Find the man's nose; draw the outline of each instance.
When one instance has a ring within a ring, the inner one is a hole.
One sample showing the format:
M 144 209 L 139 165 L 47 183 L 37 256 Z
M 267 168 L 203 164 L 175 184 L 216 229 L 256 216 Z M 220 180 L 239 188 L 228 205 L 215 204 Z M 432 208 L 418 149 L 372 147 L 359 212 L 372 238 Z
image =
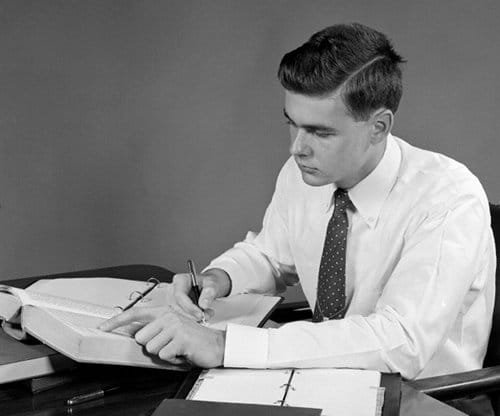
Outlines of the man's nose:
M 308 133 L 302 129 L 298 129 L 295 138 L 291 139 L 290 153 L 295 156 L 306 156 L 310 154 L 310 148 L 307 142 L 308 138 Z

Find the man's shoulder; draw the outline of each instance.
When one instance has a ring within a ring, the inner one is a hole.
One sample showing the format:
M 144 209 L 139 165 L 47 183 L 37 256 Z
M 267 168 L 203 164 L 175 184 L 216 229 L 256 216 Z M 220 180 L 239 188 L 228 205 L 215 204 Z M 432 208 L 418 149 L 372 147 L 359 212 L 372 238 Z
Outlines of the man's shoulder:
M 430 185 L 435 185 L 441 182 L 446 185 L 463 184 L 463 181 L 470 181 L 476 185 L 480 185 L 477 177 L 470 171 L 466 165 L 452 158 L 441 153 L 420 148 L 413 145 L 397 137 L 393 137 L 401 150 L 401 159 L 400 178 L 409 181 L 421 181 Z
M 443 154 L 414 146 L 399 138 L 393 137 L 401 150 L 401 165 L 398 177 L 399 188 L 412 198 L 425 200 L 429 203 L 444 206 L 452 204 L 454 200 L 461 200 L 465 197 L 479 198 L 484 203 L 486 199 L 486 194 L 478 178 L 462 163 Z

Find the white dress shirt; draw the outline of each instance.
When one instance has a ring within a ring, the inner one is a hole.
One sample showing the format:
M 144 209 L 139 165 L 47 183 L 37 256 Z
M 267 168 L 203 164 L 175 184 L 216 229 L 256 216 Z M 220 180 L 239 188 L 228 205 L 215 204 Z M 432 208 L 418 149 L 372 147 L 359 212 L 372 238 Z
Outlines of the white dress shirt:
M 389 134 L 384 155 L 376 168 L 365 179 L 347 191 L 355 209 L 348 212 L 349 225 L 346 254 L 346 295 L 347 311 L 344 319 L 315 323 L 303 321 L 289 323 L 277 328 L 268 329 L 229 325 L 227 330 L 224 366 L 260 368 L 297 367 L 349 367 L 401 373 L 406 378 L 418 378 L 481 368 L 487 345 L 493 308 L 496 259 L 487 197 L 477 178 L 463 165 L 442 155 L 419 149 Z M 207 268 L 220 268 L 228 273 L 232 282 L 232 294 L 248 292 L 273 293 L 281 291 L 298 276 L 309 305 L 314 309 L 320 261 L 328 222 L 332 214 L 334 185 L 315 187 L 305 184 L 294 161 L 291 157 L 280 171 L 273 197 L 264 217 L 262 230 L 257 234 L 249 232 L 244 240 L 214 260 Z

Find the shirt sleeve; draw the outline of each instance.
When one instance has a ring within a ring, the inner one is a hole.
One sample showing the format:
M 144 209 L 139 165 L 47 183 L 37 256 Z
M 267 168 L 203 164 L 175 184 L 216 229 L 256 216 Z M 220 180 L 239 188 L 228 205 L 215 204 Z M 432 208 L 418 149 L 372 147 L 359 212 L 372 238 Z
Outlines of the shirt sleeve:
M 288 285 L 298 282 L 293 264 L 293 258 L 290 247 L 288 231 L 286 223 L 287 211 L 286 190 L 288 181 L 286 176 L 290 165 L 286 163 L 278 176 L 275 190 L 271 201 L 265 212 L 262 228 L 259 233 L 249 232 L 244 241 L 238 243 L 210 263 L 205 270 L 212 268 L 218 268 L 224 270 L 230 277 L 232 286 L 230 295 L 241 293 L 261 293 L 272 294 L 284 291 Z
M 224 365 L 234 367 L 278 368 L 283 367 L 349 367 L 401 373 L 406 378 L 416 378 L 446 337 L 448 332 L 460 314 L 465 313 L 485 284 L 487 273 L 476 268 L 486 267 L 484 261 L 474 261 L 479 258 L 491 258 L 490 247 L 488 243 L 489 213 L 483 201 L 471 196 L 460 198 L 445 208 L 437 208 L 415 218 L 406 232 L 404 247 L 399 260 L 386 285 L 373 313 L 367 316 L 349 315 L 343 319 L 314 323 L 302 321 L 290 323 L 276 329 L 250 329 L 232 324 L 228 327 Z

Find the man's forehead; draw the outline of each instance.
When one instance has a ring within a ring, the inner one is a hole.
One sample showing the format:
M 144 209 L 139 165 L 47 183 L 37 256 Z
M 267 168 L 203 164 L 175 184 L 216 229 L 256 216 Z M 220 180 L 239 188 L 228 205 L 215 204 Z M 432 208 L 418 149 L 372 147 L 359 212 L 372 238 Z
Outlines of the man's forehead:
M 332 94 L 327 96 L 317 97 L 294 93 L 289 91 L 285 91 L 285 101 L 284 114 L 297 124 L 324 124 L 329 120 L 341 119 L 345 117 L 349 114 L 345 105 L 339 94 Z

